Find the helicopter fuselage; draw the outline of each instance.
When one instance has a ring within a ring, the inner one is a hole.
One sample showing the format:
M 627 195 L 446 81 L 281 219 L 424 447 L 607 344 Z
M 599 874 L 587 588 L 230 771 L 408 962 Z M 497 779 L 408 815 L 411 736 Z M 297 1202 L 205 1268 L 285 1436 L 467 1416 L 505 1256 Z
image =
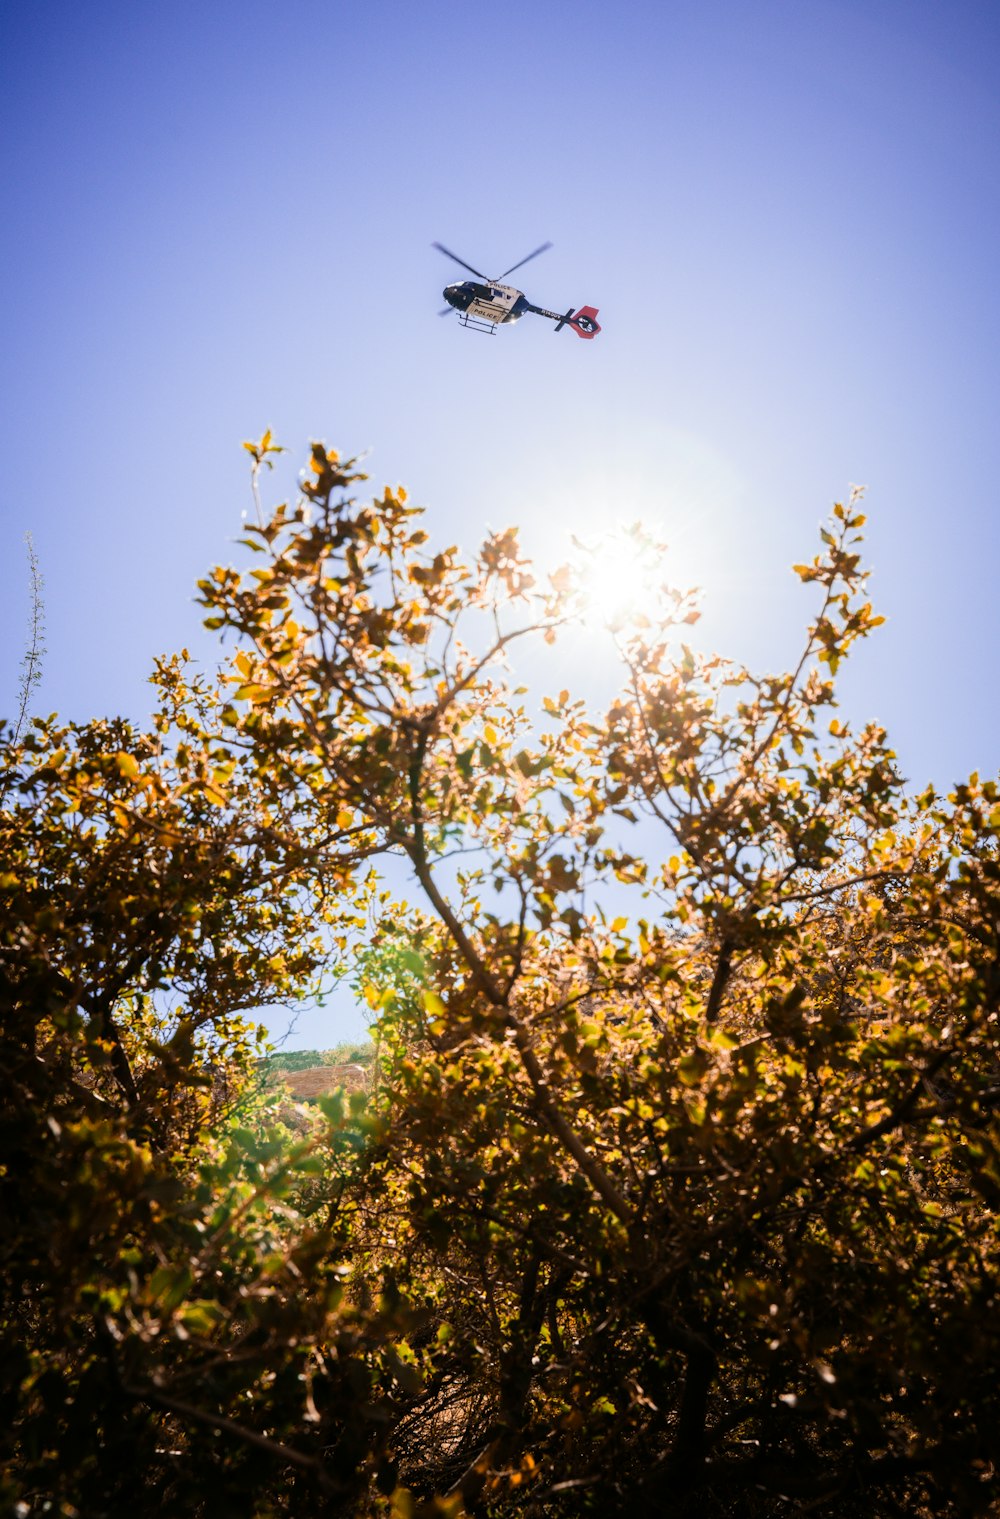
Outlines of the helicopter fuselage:
M 443 292 L 444 299 L 459 312 L 464 325 L 483 325 L 492 329 L 501 323 L 509 323 L 517 320 L 531 307 L 522 292 L 513 287 L 498 283 L 488 284 L 467 280 L 446 287 Z

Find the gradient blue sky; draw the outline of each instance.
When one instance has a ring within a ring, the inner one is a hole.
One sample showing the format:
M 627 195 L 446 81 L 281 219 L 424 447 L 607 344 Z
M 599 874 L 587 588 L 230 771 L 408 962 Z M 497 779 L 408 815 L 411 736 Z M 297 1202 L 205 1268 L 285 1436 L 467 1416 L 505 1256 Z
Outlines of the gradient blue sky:
M 0 713 L 13 711 L 28 603 L 22 535 L 31 530 L 45 576 L 49 643 L 39 707 L 79 718 L 114 710 L 144 716 L 153 654 L 183 645 L 213 657 L 191 598 L 195 578 L 228 557 L 249 499 L 241 440 L 270 428 L 291 450 L 286 491 L 313 435 L 351 452 L 370 447 L 373 484 L 399 481 L 432 510 L 433 532 L 471 546 L 487 527 L 522 522 L 529 547 L 555 560 L 569 533 L 650 517 L 672 541 L 677 579 L 705 587 L 704 640 L 752 663 L 782 664 L 792 657 L 811 602 L 788 568 L 813 552 L 817 523 L 853 481 L 869 486 L 871 594 L 889 623 L 857 659 L 842 688 L 847 715 L 884 720 L 914 782 L 996 770 L 1000 437 L 1000 5 L 969 0 L 665 0 L 659 4 L 512 4 L 499 13 L 464 3 L 115 3 L 7 2 L 0 7 L 3 333 L 0 384 L 4 438 L 0 519 Z M 550 238 L 555 248 L 521 273 L 529 298 L 545 306 L 598 305 L 605 331 L 591 344 L 531 318 L 489 340 L 437 318 L 442 286 L 458 272 L 428 246 L 435 237 L 491 273 Z

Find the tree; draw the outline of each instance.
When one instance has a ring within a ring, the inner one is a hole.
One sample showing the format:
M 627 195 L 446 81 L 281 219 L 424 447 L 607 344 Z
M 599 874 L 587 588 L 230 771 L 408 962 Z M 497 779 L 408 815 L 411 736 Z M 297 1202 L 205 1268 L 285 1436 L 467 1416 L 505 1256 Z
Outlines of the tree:
M 569 567 L 539 586 L 512 530 L 490 536 L 469 568 L 452 548 L 433 553 L 402 490 L 358 504 L 355 465 L 314 444 L 302 500 L 248 533 L 257 569 L 219 568 L 200 585 L 210 624 L 238 641 L 218 695 L 161 664 L 168 698 L 155 743 L 171 778 L 138 812 L 169 806 L 185 884 L 159 919 L 166 945 L 107 996 L 110 965 L 129 966 L 129 900 L 162 899 L 165 866 L 146 877 L 146 849 L 124 854 L 143 891 L 122 890 L 95 848 L 138 813 L 119 794 L 150 766 L 106 724 L 53 758 L 49 733 L 17 760 L 19 796 L 52 776 L 25 876 L 73 874 L 88 831 L 66 825 L 67 776 L 106 776 L 87 899 L 104 903 L 99 956 L 80 968 L 34 896 L 15 897 L 6 952 L 21 979 L 19 1050 L 53 1005 L 76 1041 L 48 1088 L 18 1098 L 37 1121 L 22 1165 L 31 1170 L 47 1112 L 84 1103 L 80 1048 L 113 1096 L 115 1144 L 145 1134 L 151 1166 L 203 1189 L 156 1225 L 123 1206 L 95 1240 L 105 1327 L 83 1280 L 58 1285 L 29 1230 L 30 1301 L 44 1344 L 37 1366 L 61 1365 L 59 1389 L 98 1361 L 103 1459 L 34 1454 L 27 1431 L 52 1414 L 22 1376 L 9 1420 L 13 1468 L 75 1504 L 86 1480 L 108 1513 L 126 1500 L 107 1478 L 123 1401 L 141 1409 L 145 1444 L 179 1513 L 228 1494 L 252 1513 L 684 1514 L 985 1513 L 997 1497 L 996 1315 L 1000 961 L 1000 806 L 995 785 L 973 778 L 949 797 L 907 795 L 884 733 L 834 716 L 837 666 L 878 623 L 864 595 L 858 499 L 835 508 L 817 559 L 796 569 L 820 603 L 791 672 L 762 676 L 684 646 L 693 602 L 670 587 L 619 631 L 624 690 L 601 719 L 564 691 L 533 709 L 506 669 L 517 648 L 571 631 L 585 593 Z M 239 1090 L 247 1043 L 235 1016 L 351 957 L 378 1022 L 380 1085 L 364 1112 L 333 1103 L 310 1137 L 293 1142 Z M 185 1129 L 162 1094 L 169 1049 L 141 997 L 187 985 L 183 1069 L 201 1105 Z M 184 930 L 180 898 L 225 927 L 228 956 L 208 995 L 204 942 Z M 374 887 L 369 862 L 391 853 L 407 861 L 420 897 L 409 906 Z M 209 1108 L 242 1101 L 240 1140 L 212 1141 Z M 204 1268 L 198 1218 L 228 1260 L 220 1278 Z M 173 1306 L 150 1329 L 154 1278 Z M 280 1303 L 264 1330 L 244 1304 Z M 62 1153 L 44 1163 L 72 1191 Z M 256 476 L 274 445 L 251 445 Z M 147 1092 L 124 1069 L 156 1072 Z

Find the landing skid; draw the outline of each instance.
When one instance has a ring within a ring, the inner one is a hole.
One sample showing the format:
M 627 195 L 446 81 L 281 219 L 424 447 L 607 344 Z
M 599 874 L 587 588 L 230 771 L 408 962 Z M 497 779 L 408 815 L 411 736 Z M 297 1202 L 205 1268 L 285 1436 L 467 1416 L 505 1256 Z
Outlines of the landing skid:
M 460 324 L 464 327 L 486 333 L 490 335 L 494 334 L 498 324 L 488 322 L 479 318 L 472 316 L 467 312 L 458 312 Z

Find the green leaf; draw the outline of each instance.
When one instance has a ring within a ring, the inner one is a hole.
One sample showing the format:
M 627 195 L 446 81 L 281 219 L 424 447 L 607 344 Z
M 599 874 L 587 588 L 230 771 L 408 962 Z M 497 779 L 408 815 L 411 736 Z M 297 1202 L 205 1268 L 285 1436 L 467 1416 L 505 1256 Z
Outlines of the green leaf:
M 692 1087 L 697 1086 L 705 1075 L 708 1068 L 708 1060 L 704 1051 L 696 1050 L 681 1058 L 677 1068 L 680 1079 L 685 1086 Z
M 190 1333 L 199 1336 L 207 1336 L 220 1324 L 224 1322 L 226 1317 L 225 1311 L 214 1301 L 203 1299 L 196 1299 L 185 1305 L 178 1316 L 181 1322 Z
M 148 1290 L 152 1300 L 164 1313 L 171 1313 L 183 1302 L 193 1282 L 192 1272 L 186 1267 L 180 1268 L 169 1266 L 164 1266 L 157 1269 L 149 1279 Z

